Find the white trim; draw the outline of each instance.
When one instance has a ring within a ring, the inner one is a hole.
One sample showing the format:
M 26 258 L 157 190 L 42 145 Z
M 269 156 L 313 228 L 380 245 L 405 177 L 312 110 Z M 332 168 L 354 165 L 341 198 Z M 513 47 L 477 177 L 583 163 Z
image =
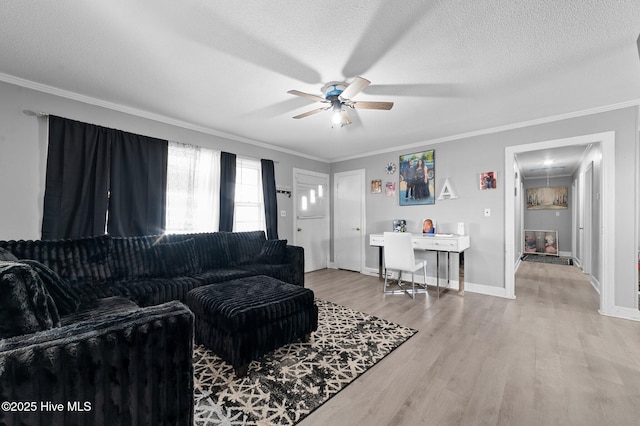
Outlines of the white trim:
M 558 253 L 559 257 L 572 257 L 572 253 L 571 252 L 563 251 L 559 251 Z
M 601 285 L 599 281 L 593 276 L 591 274 L 590 279 L 590 283 L 596 292 L 600 295 L 601 292 L 600 291 Z
M 422 147 L 429 145 L 441 143 L 490 134 L 502 132 L 536 125 L 543 124 L 590 115 L 636 106 L 640 105 L 640 98 L 613 104 L 561 114 L 544 117 L 537 119 L 514 123 L 460 134 L 413 143 L 400 146 L 396 146 L 380 150 L 367 152 L 367 156 L 396 152 L 400 150 L 412 149 Z M 352 156 L 329 159 L 331 163 L 362 158 L 361 153 Z
M 42 84 L 9 75 L 0 72 L 0 80 L 18 86 L 76 101 L 143 118 L 194 131 L 256 146 L 301 157 L 326 163 L 331 163 L 328 159 L 310 155 L 252 139 L 236 135 L 211 128 L 187 122 L 159 114 L 111 102 Z M 35 111 L 36 113 L 51 114 L 55 113 L 51 111 Z
M 515 299 L 515 297 L 509 297 L 507 296 L 504 288 L 500 287 L 465 282 L 465 292 L 473 293 L 504 298 Z M 365 268 L 361 273 L 365 275 L 378 277 L 378 270 L 373 268 Z M 458 288 L 458 280 L 451 280 L 448 288 L 456 292 Z M 435 286 L 435 277 L 427 277 L 428 285 L 431 286 Z M 421 274 L 416 274 L 415 278 L 416 282 L 422 283 L 422 278 Z M 390 277 L 393 279 L 397 279 L 397 273 L 391 273 Z
M 511 299 L 515 299 L 515 296 L 511 296 L 507 295 L 505 288 L 480 284 L 465 282 L 465 292 L 481 294 L 490 296 L 506 298 Z
M 336 158 L 331 159 L 313 156 L 303 153 L 247 138 L 179 120 L 162 115 L 87 96 L 6 74 L 0 72 L 0 80 L 10 84 L 101 107 L 195 131 L 257 146 L 326 163 L 331 163 L 362 158 L 362 154 Z M 561 114 L 500 126 L 429 140 L 422 141 L 410 144 L 374 151 L 367 152 L 367 156 L 371 156 L 445 142 L 521 128 L 530 126 L 558 121 L 640 105 L 640 98 L 617 103 Z M 50 113 L 48 110 L 43 113 Z
M 366 194 L 367 190 L 366 183 L 366 169 L 357 169 L 352 171 L 338 172 L 333 174 L 333 213 L 331 217 L 334 217 L 335 211 L 337 204 L 338 189 L 337 186 L 339 177 L 348 176 L 356 176 L 360 178 L 362 187 L 359 192 L 361 209 L 360 210 L 360 225 L 361 229 L 360 238 L 360 263 L 358 272 L 363 270 L 365 267 L 366 221 Z M 334 258 L 336 251 L 335 246 L 337 230 L 334 221 L 333 226 L 333 230 Z M 354 197 L 359 195 L 355 194 Z
M 600 314 L 607 316 L 636 321 L 640 321 L 640 311 L 637 309 L 618 306 L 614 306 L 609 312 L 605 312 L 599 309 Z
M 600 142 L 602 151 L 601 180 L 601 224 L 602 282 L 601 291 L 600 312 L 605 315 L 611 315 L 615 312 L 614 299 L 615 285 L 614 281 L 615 241 L 615 218 L 614 214 L 615 198 L 615 131 L 609 131 L 600 133 L 520 145 L 505 147 L 505 170 L 512 170 L 516 153 L 574 145 L 581 145 Z M 505 181 L 505 287 L 507 297 L 515 296 L 515 289 L 514 246 L 515 208 L 513 198 L 514 175 L 506 172 Z

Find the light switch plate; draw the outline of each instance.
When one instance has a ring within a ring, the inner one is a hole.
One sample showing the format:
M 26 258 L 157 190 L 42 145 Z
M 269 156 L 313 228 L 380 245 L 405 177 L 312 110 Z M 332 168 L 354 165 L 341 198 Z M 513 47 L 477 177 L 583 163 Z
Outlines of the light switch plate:
M 486 217 L 490 217 L 491 215 L 491 209 L 489 208 L 485 208 L 484 211 L 484 216 Z

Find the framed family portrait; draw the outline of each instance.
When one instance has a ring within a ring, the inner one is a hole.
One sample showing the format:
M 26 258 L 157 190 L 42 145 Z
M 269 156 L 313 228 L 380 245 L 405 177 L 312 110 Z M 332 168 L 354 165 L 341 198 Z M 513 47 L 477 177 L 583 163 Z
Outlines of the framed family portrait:
M 425 151 L 399 156 L 399 206 L 435 204 L 435 150 L 429 150 Z

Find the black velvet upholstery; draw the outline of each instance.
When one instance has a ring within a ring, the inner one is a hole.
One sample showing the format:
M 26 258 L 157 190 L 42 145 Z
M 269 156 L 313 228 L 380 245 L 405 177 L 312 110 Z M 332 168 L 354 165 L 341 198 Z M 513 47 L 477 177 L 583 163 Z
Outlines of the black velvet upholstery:
M 286 257 L 286 252 L 287 240 L 266 240 L 263 244 L 261 249 L 254 263 L 265 264 L 283 264 Z
M 123 308 L 116 300 L 115 313 L 102 315 L 46 331 L 0 340 L 0 401 L 50 401 L 54 402 L 83 401 L 91 403 L 91 410 L 83 412 L 44 412 L 40 410 L 33 412 L 18 412 L 0 411 L 0 424 L 15 425 L 193 425 L 193 315 L 183 304 L 174 302 L 142 309 Z
M 254 263 L 266 240 L 262 231 L 239 234 L 223 232 L 198 234 L 127 237 L 102 236 L 69 240 L 0 241 L 0 256 L 21 261 L 0 262 L 0 311 L 0 400 L 27 401 L 89 401 L 93 411 L 86 413 L 22 413 L 0 412 L 0 424 L 50 425 L 65 424 L 89 425 L 96 424 L 191 424 L 193 419 L 192 370 L 193 317 L 190 311 L 178 302 L 186 302 L 190 291 L 206 285 L 223 285 L 227 282 L 260 274 L 269 275 L 304 291 L 304 252 L 301 247 L 287 246 L 282 265 Z M 270 323 L 256 324 L 256 330 L 238 329 L 235 353 L 246 353 L 255 358 L 272 343 L 280 345 L 281 338 L 297 338 L 306 330 L 317 326 L 317 309 L 295 311 Z M 182 268 L 182 263 L 197 258 L 202 271 L 190 275 L 195 269 L 188 267 L 182 271 L 187 275 L 165 277 L 169 272 L 158 267 L 167 260 Z M 272 278 L 264 277 L 244 284 L 267 285 Z M 151 255 L 158 244 L 171 245 L 171 249 Z M 235 265 L 230 256 L 241 254 L 243 265 Z
M 88 282 L 97 283 L 103 283 L 111 280 L 111 261 L 110 254 L 112 246 L 112 240 L 110 236 L 104 235 L 95 237 L 64 240 L 58 240 L 0 241 L 0 247 L 5 248 L 19 259 L 30 259 L 39 261 L 51 269 L 62 278 L 71 284 Z
M 187 304 L 196 316 L 196 341 L 202 343 L 236 368 L 242 366 L 264 354 L 304 336 L 317 329 L 318 321 L 318 309 L 314 302 L 314 295 L 311 290 L 283 282 L 269 276 L 255 276 L 197 288 L 187 294 Z
M 194 277 L 174 277 L 172 278 L 151 278 L 140 280 L 124 282 L 117 284 L 120 294 L 126 294 L 140 306 L 149 306 L 173 300 L 185 301 L 187 293 L 202 284 Z
M 200 262 L 195 249 L 195 243 L 194 239 L 187 239 L 182 241 L 157 243 L 152 246 L 150 254 L 156 259 L 155 266 L 158 270 L 154 275 L 164 277 L 191 276 L 201 272 Z
M 64 280 L 53 271 L 40 262 L 33 260 L 23 260 L 19 262 L 30 266 L 36 273 L 44 285 L 54 302 L 60 316 L 68 315 L 76 311 L 80 303 L 80 298 L 76 291 Z
M 18 259 L 17 257 L 7 250 L 3 248 L 0 247 L 0 261 L 17 261 Z
M 50 329 L 60 325 L 60 318 L 53 300 L 35 271 L 27 265 L 8 261 L 0 261 L 0 338 L 4 338 L 22 335 Z
M 249 232 L 239 232 L 227 233 L 227 241 L 229 249 L 232 266 L 243 265 L 255 263 L 255 260 L 261 249 L 266 239 L 264 231 L 253 231 Z

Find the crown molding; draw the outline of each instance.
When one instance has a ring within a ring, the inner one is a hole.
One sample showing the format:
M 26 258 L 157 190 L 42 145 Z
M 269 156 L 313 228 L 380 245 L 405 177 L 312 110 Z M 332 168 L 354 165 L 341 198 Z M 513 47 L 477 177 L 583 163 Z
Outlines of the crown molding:
M 367 152 L 366 157 L 377 155 L 423 147 L 426 145 L 430 145 L 453 141 L 468 138 L 507 131 L 536 125 L 543 124 L 605 112 L 636 106 L 640 106 L 640 98 L 613 104 L 566 113 L 505 125 L 439 138 L 403 145 L 375 151 Z M 331 163 L 356 159 L 361 159 L 363 155 L 354 155 L 352 156 L 330 159 Z
M 333 163 L 362 158 L 362 154 L 336 158 L 325 158 L 314 156 L 225 132 L 176 119 L 166 116 L 119 104 L 102 100 L 17 77 L 0 72 L 0 81 L 88 104 L 163 123 L 234 141 L 240 142 L 300 157 L 326 163 Z M 426 145 L 431 145 L 511 130 L 600 113 L 640 105 L 640 98 L 612 104 L 520 122 L 464 133 L 392 147 L 380 150 L 367 152 L 366 157 L 422 147 Z
M 330 163 L 329 159 L 314 156 L 251 139 L 232 134 L 207 127 L 198 125 L 158 114 L 116 103 L 110 102 L 43 84 L 24 79 L 7 74 L 0 73 L 0 81 L 26 88 L 68 99 L 92 105 L 119 112 L 186 129 L 239 142 L 309 159 L 326 163 Z M 49 114 L 49 112 L 43 111 L 43 113 Z

